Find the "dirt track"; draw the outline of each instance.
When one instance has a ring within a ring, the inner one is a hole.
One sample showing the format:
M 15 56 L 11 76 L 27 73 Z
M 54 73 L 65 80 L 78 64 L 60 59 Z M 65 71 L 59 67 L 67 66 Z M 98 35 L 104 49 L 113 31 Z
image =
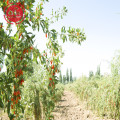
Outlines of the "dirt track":
M 86 110 L 85 107 L 85 103 L 79 101 L 79 99 L 75 96 L 73 92 L 67 91 L 65 89 L 64 94 L 62 98 L 58 104 L 56 106 L 55 110 L 53 114 L 54 114 L 55 120 L 114 120 L 112 119 L 102 119 L 93 114 L 90 110 Z

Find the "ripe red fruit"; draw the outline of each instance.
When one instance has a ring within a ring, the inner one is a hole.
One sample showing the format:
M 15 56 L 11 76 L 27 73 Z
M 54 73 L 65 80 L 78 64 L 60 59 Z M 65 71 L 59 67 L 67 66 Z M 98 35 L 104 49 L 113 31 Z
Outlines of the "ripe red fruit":
M 25 51 L 28 53 L 28 50 Z
M 19 96 L 20 101 L 21 99 L 21 97 Z
M 13 109 L 13 105 L 11 105 L 12 110 Z
M 17 74 L 15 74 L 15 78 L 17 78 Z
M 15 98 L 11 98 L 11 101 L 15 100 L 13 99 Z
M 21 61 L 23 58 L 24 57 L 21 57 Z
M 33 50 L 33 47 L 31 45 L 30 49 Z
M 19 74 L 18 72 L 19 76 L 24 74 L 23 73 L 23 72 L 20 68 Z
M 54 65 L 53 64 L 52 69 L 54 69 Z
M 16 100 L 16 105 L 18 102 L 18 100 Z
M 1 68 L 0 66 L 0 70 L 1 72 Z
M 16 92 L 13 93 L 15 97 L 17 94 Z
M 47 32 L 45 35 L 47 39 Z
M 19 64 L 19 59 L 18 61 L 18 66 Z
M 42 13 L 39 14 L 42 15 Z
M 24 49 L 23 52 L 24 55 L 26 53 L 26 49 Z
M 54 55 L 55 56 L 56 56 L 55 52 Z
M 20 33 L 19 38 L 21 37 L 22 33 Z
M 53 61 L 53 60 L 51 60 L 50 62 L 52 65 Z
M 52 78 L 49 78 L 49 80 L 52 80 Z
M 7 6 L 9 4 L 9 0 L 7 0 Z
M 20 91 L 18 89 L 17 94 L 20 95 Z

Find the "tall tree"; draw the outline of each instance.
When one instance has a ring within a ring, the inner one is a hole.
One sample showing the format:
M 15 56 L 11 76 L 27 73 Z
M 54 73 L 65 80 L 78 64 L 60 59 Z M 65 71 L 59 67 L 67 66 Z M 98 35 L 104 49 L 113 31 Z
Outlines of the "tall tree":
M 66 73 L 66 78 L 68 84 L 69 81 L 69 72 L 67 68 Z
M 60 83 L 63 83 L 62 76 L 61 70 L 59 76 Z
M 63 75 L 63 83 L 66 84 L 66 77 L 67 76 Z
M 72 69 L 70 69 L 70 82 L 73 82 L 72 73 Z
M 100 65 L 98 65 L 96 73 L 97 76 L 100 76 Z

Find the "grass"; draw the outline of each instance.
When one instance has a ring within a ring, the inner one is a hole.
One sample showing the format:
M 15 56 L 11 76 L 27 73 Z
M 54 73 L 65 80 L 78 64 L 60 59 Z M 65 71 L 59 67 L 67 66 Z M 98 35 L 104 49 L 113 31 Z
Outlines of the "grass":
M 120 86 L 119 82 L 120 78 L 120 76 L 113 77 L 108 75 L 106 76 L 101 77 L 98 79 L 95 77 L 93 77 L 90 81 L 87 77 L 83 76 L 74 82 L 67 85 L 66 84 L 66 88 L 72 91 L 79 97 L 81 101 L 86 101 L 87 103 L 86 107 L 97 113 L 100 117 L 105 117 L 115 119 L 119 119 L 120 114 L 119 116 L 120 110 L 119 112 L 120 100 L 120 92 L 119 90 Z

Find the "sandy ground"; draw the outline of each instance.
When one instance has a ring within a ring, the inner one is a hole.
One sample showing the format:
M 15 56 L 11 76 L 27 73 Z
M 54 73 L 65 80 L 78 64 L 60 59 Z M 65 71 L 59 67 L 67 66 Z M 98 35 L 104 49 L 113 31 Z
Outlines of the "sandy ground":
M 7 117 L 7 113 L 6 115 L 1 109 L 0 111 L 0 120 L 9 120 L 8 115 Z
M 85 102 L 80 102 L 80 100 L 75 96 L 73 92 L 67 91 L 65 90 L 61 100 L 57 103 L 56 107 L 53 113 L 54 117 L 54 120 L 114 120 L 112 119 L 105 119 L 104 117 L 104 119 L 97 117 L 94 113 L 93 115 L 92 111 L 86 109 L 85 106 Z

